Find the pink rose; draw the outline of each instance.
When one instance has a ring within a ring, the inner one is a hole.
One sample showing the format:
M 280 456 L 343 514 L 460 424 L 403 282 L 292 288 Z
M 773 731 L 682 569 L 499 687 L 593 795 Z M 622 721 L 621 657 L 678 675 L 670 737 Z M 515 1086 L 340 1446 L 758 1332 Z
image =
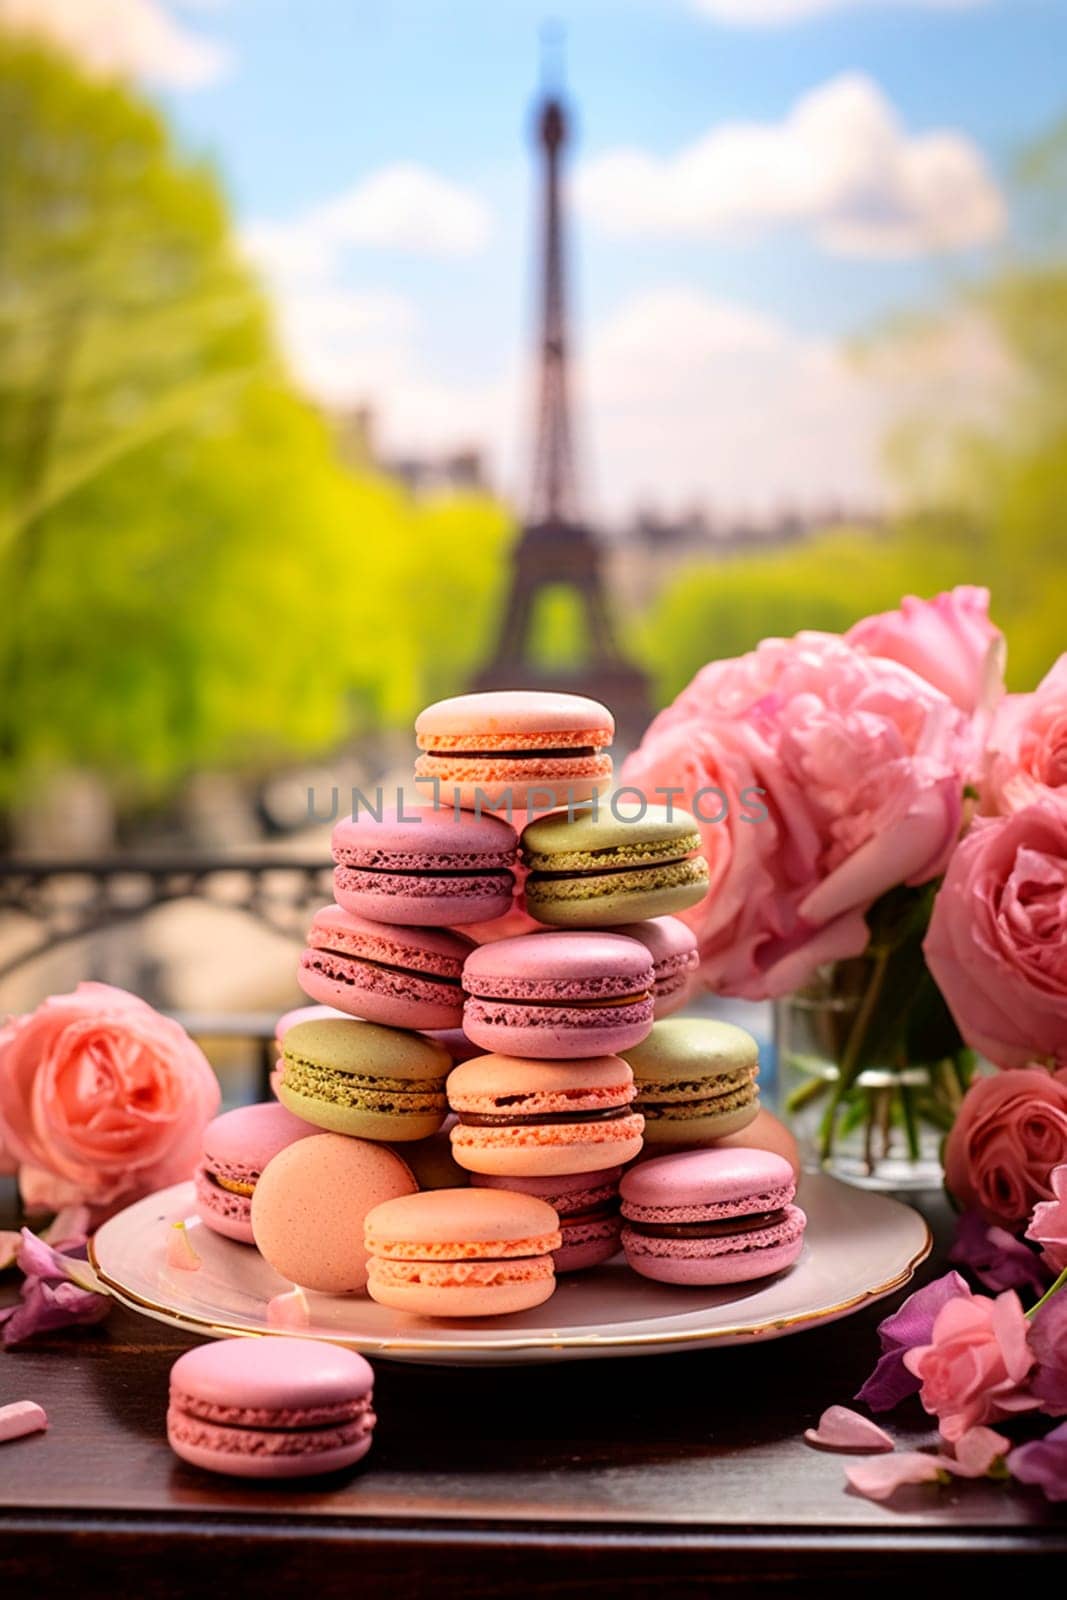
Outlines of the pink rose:
M 1037 1407 L 1038 1401 L 1022 1387 L 1035 1360 L 1027 1342 L 1028 1325 L 1017 1295 L 1009 1289 L 992 1300 L 967 1293 L 951 1299 L 937 1314 L 929 1343 L 909 1350 L 904 1357 L 905 1366 L 920 1380 L 920 1399 L 927 1412 L 937 1416 L 942 1437 L 951 1442 L 957 1441 L 971 1429 Z
M 710 988 L 751 999 L 780 995 L 804 984 L 824 962 L 861 954 L 868 940 L 865 914 L 876 899 L 899 883 L 919 884 L 939 875 L 958 836 L 968 739 L 968 721 L 945 696 L 898 663 L 876 659 L 831 634 L 803 633 L 790 640 L 768 640 L 742 658 L 710 663 L 650 726 L 641 745 L 623 764 L 621 779 L 657 803 L 669 789 L 674 803 L 694 811 L 701 828 L 711 878 L 708 896 L 686 916 L 700 940 L 701 978 Z
M 1042 1246 L 1042 1255 L 1047 1264 L 1056 1275 L 1067 1269 L 1067 1163 L 1053 1168 L 1048 1180 L 1053 1199 L 1039 1201 L 1034 1207 L 1030 1223 L 1025 1236 Z
M 982 789 L 982 809 L 991 813 L 1005 813 L 1017 810 L 1043 798 L 1067 802 L 1067 654 L 1061 656 L 1032 694 L 1008 695 L 996 712 L 989 737 L 988 765 Z
M 1040 1061 L 1055 1067 L 1067 1067 L 1067 807 L 1046 800 L 1003 818 L 978 818 L 955 852 L 936 900 L 924 947 L 927 962 L 965 1041 L 1000 1067 L 1013 1068 Z
M 944 1159 L 947 1188 L 963 1208 L 977 1210 L 986 1221 L 1017 1233 L 1038 1202 L 1054 1198 L 1050 1174 L 1067 1159 L 1067 1075 L 1052 1075 L 1038 1067 L 976 1078 L 967 1091 L 945 1145 Z
M 989 620 L 989 590 L 977 587 L 959 586 L 928 601 L 909 595 L 902 600 L 899 610 L 877 614 L 858 622 L 844 635 L 847 640 L 871 654 L 900 662 L 948 696 L 956 705 L 969 714 L 992 706 L 1002 695 L 1006 647 L 1002 632 Z
M 53 1208 L 77 1198 L 101 1211 L 191 1176 L 197 1161 L 203 1128 L 218 1110 L 219 1088 L 210 1064 L 181 1027 L 132 995 L 101 983 L 82 983 L 74 993 L 49 998 L 33 1013 L 12 1019 L 0 1031 L 0 1138 L 20 1164 L 20 1180 L 28 1203 Z

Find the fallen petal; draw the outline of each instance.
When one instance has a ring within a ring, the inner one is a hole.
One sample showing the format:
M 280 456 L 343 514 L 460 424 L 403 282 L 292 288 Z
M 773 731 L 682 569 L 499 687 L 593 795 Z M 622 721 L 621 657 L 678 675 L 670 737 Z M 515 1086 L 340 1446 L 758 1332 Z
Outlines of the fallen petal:
M 173 1224 L 169 1231 L 166 1255 L 167 1265 L 172 1268 L 185 1271 L 195 1271 L 201 1268 L 201 1259 L 190 1240 L 185 1222 L 180 1221 Z
M 844 1470 L 851 1486 L 866 1497 L 877 1500 L 889 1499 L 901 1486 L 948 1479 L 938 1457 L 920 1452 L 896 1452 L 848 1465 Z
M 823 1412 L 816 1429 L 806 1429 L 804 1436 L 808 1443 L 827 1449 L 873 1452 L 894 1451 L 894 1440 L 874 1422 L 845 1406 L 835 1405 Z
M 272 1298 L 267 1304 L 267 1321 L 271 1326 L 293 1328 L 306 1328 L 310 1322 L 310 1308 L 304 1291 L 297 1287 Z
M 0 1407 L 0 1442 L 7 1442 L 48 1428 L 48 1420 L 45 1411 L 39 1404 L 31 1401 L 18 1401 Z
M 1011 1447 L 1010 1441 L 993 1430 L 982 1426 L 978 1426 L 965 1431 L 956 1442 L 954 1458 L 944 1456 L 938 1457 L 945 1470 L 959 1477 L 974 1478 L 986 1476 L 997 1461 L 1006 1456 Z
M 60 1252 L 27 1229 L 23 1227 L 17 1263 L 27 1278 L 38 1278 L 49 1281 L 67 1281 L 86 1291 L 101 1295 L 107 1292 L 98 1276 L 88 1262 Z

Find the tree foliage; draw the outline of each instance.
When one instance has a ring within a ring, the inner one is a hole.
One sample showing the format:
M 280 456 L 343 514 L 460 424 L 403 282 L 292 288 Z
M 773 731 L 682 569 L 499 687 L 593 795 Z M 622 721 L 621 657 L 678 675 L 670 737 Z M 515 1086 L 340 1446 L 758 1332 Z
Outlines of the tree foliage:
M 125 89 L 86 79 L 71 63 L 0 34 L 0 543 L 0 805 L 64 765 L 102 769 L 131 804 L 161 793 L 194 765 L 262 767 L 296 753 L 323 750 L 378 721 L 407 721 L 428 694 L 456 689 L 488 639 L 509 533 L 504 513 L 483 499 L 420 508 L 383 480 L 351 474 L 339 464 L 324 420 L 293 392 L 275 358 L 269 318 L 257 285 L 235 251 L 224 198 L 211 171 L 179 154 L 159 114 Z

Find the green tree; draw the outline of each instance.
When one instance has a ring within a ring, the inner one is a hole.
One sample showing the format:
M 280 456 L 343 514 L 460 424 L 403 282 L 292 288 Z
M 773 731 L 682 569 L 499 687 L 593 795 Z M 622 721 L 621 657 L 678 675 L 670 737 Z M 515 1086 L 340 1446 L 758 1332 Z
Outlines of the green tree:
M 102 769 L 130 805 L 155 797 L 196 764 L 262 768 L 294 753 L 323 750 L 379 720 L 407 721 L 426 689 L 455 690 L 486 635 L 508 536 L 506 518 L 488 501 L 420 509 L 387 482 L 343 470 L 323 419 L 294 393 L 276 361 L 268 314 L 256 284 L 236 253 L 221 190 L 209 169 L 180 155 L 159 114 L 125 89 L 86 79 L 69 61 L 0 33 L 0 533 L 0 806 L 65 764 Z

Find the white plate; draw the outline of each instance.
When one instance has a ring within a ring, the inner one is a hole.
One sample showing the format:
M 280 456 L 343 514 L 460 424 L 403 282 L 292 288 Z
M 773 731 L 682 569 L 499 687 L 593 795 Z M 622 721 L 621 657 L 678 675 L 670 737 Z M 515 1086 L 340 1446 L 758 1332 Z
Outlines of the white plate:
M 798 1196 L 810 1219 L 803 1254 L 792 1270 L 773 1278 L 721 1289 L 686 1289 L 654 1284 L 630 1272 L 621 1257 L 593 1271 L 562 1277 L 553 1298 L 533 1311 L 503 1318 L 454 1321 L 424 1319 L 377 1305 L 367 1297 L 309 1294 L 312 1324 L 299 1332 L 395 1360 L 442 1364 L 496 1364 L 661 1353 L 777 1338 L 842 1317 L 904 1285 L 931 1249 L 931 1236 L 922 1216 L 902 1203 L 819 1175 L 807 1175 Z M 280 1332 L 267 1324 L 266 1302 L 289 1287 L 253 1249 L 219 1237 L 198 1222 L 193 1184 L 186 1182 L 139 1201 L 105 1223 L 94 1238 L 92 1259 L 102 1279 L 121 1302 L 161 1322 L 217 1337 Z M 184 1219 L 203 1265 L 196 1271 L 171 1269 L 165 1261 L 169 1225 Z

